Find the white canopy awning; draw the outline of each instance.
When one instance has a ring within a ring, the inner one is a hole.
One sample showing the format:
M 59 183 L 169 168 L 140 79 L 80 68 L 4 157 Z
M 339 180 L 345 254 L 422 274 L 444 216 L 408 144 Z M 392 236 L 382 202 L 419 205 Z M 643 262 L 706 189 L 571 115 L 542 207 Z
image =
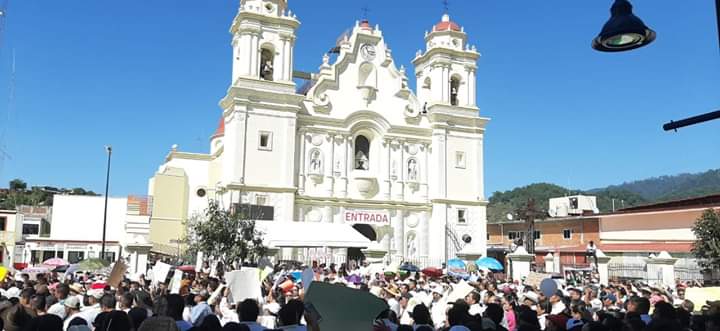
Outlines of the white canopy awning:
M 284 222 L 272 221 L 268 222 L 256 221 L 256 228 L 263 233 L 263 241 L 266 246 L 274 248 L 286 248 L 290 247 L 303 248 L 325 247 L 332 248 L 366 248 L 371 245 L 371 241 L 347 224 L 304 222 Z

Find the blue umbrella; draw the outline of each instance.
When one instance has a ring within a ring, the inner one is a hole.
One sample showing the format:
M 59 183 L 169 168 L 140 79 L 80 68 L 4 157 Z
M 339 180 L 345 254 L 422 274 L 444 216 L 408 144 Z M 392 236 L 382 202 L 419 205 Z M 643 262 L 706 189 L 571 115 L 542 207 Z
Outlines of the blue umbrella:
M 421 271 L 419 267 L 408 262 L 405 262 L 401 267 L 400 265 L 399 270 L 410 272 L 419 272 Z
M 475 261 L 476 265 L 480 268 L 484 268 L 489 269 L 495 271 L 501 271 L 504 269 L 502 264 L 497 260 L 491 257 L 484 257 Z
M 466 270 L 466 266 L 465 262 L 459 259 L 451 259 L 447 261 L 447 271 L 448 275 L 464 279 L 468 279 L 469 275 Z

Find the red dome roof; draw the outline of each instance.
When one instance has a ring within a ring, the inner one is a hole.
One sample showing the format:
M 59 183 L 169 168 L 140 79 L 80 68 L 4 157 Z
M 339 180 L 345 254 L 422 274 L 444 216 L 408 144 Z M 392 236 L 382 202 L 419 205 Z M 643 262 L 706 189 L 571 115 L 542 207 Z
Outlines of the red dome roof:
M 456 31 L 461 31 L 461 30 L 460 26 L 456 23 L 450 20 L 449 15 L 445 14 L 442 18 L 441 22 L 437 23 L 434 27 L 433 31 L 445 31 L 449 30 Z
M 213 139 L 219 137 L 224 136 L 225 128 L 224 121 L 224 117 L 221 117 L 217 128 L 215 132 L 212 136 Z

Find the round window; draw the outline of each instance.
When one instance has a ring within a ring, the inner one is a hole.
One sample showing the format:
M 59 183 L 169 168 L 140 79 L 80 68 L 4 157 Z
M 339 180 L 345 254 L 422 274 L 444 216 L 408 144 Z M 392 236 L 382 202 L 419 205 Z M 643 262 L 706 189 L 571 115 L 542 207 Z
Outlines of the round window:
M 271 12 L 273 9 L 273 5 L 269 3 L 265 5 L 266 10 L 269 12 Z
M 198 197 L 202 197 L 206 196 L 206 190 L 204 188 L 201 188 L 197 189 L 196 193 Z

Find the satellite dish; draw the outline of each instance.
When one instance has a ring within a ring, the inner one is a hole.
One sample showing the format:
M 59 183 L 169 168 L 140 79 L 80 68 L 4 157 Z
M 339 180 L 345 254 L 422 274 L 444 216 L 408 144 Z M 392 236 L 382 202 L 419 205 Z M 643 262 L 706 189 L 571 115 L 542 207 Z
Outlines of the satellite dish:
M 508 213 L 506 216 L 506 218 L 510 221 L 512 221 L 514 217 L 513 216 L 511 213 Z

